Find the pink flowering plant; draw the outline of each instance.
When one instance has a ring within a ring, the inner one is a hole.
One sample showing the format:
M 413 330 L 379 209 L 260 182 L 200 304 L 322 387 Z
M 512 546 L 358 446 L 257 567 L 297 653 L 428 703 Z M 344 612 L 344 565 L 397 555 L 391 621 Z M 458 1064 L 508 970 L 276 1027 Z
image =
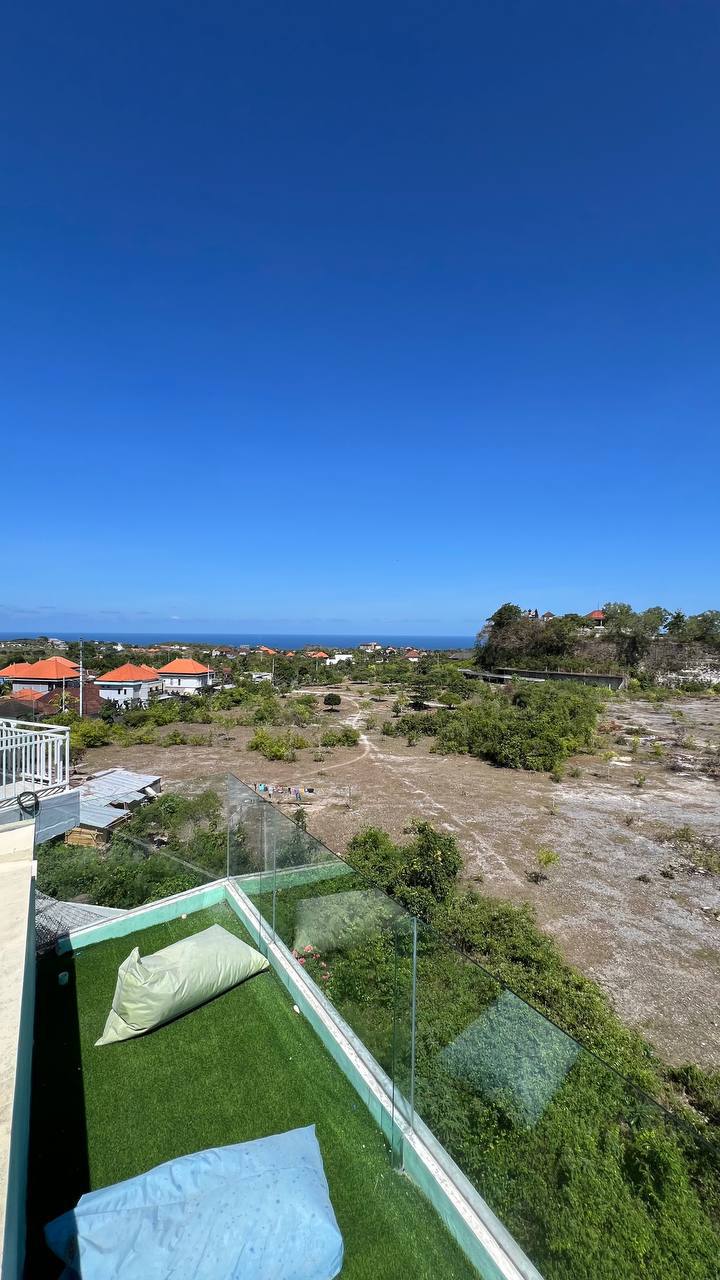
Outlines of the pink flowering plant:
M 330 986 L 331 972 L 327 963 L 322 957 L 320 952 L 312 945 L 308 944 L 300 951 L 293 949 L 293 955 L 315 982 L 324 990 Z

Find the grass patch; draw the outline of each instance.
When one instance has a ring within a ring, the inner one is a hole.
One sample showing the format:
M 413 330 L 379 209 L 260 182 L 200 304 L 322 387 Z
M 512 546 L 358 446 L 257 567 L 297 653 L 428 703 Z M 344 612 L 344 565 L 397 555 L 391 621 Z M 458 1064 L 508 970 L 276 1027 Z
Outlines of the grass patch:
M 39 960 L 32 1114 L 28 1274 L 37 1280 L 59 1275 L 60 1268 L 41 1242 L 42 1224 L 74 1204 L 82 1192 L 122 1180 L 185 1152 L 257 1138 L 311 1123 L 316 1124 L 333 1205 L 347 1249 L 343 1280 L 394 1280 L 406 1274 L 426 1280 L 469 1280 L 476 1275 L 427 1202 L 408 1180 L 391 1170 L 386 1143 L 367 1110 L 272 973 L 262 974 L 200 1009 L 151 1034 L 117 1046 L 94 1049 L 110 1004 L 118 965 L 136 944 L 145 955 L 215 922 L 244 937 L 239 920 L 227 906 L 220 906 L 119 939 L 108 941 L 70 956 L 48 956 Z M 60 988 L 56 976 L 63 968 L 71 973 L 68 985 Z

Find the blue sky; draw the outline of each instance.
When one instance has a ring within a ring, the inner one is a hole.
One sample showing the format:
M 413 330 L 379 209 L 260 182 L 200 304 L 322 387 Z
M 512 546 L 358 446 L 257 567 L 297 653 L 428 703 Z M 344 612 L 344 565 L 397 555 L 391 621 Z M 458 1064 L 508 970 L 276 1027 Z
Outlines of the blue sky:
M 720 605 L 718 570 L 720 227 L 720 13 L 716 4 L 649 2 L 313 4 L 37 3 L 5 11 L 0 67 L 4 121 L 0 136 L 0 397 L 4 524 L 0 630 L 231 626 L 288 630 L 471 632 L 502 599 L 553 610 L 588 609 L 609 598 L 695 610 Z

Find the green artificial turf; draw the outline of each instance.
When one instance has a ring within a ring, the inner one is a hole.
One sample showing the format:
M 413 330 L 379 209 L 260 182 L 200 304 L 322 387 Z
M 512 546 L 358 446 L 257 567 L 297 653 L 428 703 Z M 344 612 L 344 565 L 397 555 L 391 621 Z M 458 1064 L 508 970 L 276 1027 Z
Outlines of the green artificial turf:
M 144 1037 L 95 1049 L 111 1003 L 118 966 L 136 944 L 145 955 L 216 922 L 244 937 L 238 918 L 225 904 L 119 939 L 105 942 L 70 955 L 43 957 L 38 964 L 29 1208 L 28 1274 L 35 1280 L 58 1275 L 60 1269 L 42 1242 L 42 1224 L 75 1204 L 81 1193 L 131 1177 L 173 1157 L 200 1149 L 253 1139 L 315 1123 L 334 1209 L 345 1243 L 344 1280 L 394 1280 L 407 1275 L 419 1280 L 464 1280 L 477 1275 L 426 1200 L 405 1177 L 391 1169 L 387 1144 L 369 1113 L 306 1021 L 293 1011 L 292 1001 L 272 972 L 265 972 L 207 1005 Z M 58 975 L 64 969 L 70 976 L 66 986 L 59 985 Z

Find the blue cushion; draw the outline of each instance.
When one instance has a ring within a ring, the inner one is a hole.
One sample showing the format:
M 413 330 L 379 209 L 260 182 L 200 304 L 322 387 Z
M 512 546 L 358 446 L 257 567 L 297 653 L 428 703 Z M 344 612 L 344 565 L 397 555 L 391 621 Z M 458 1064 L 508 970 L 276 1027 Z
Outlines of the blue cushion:
M 138 1176 L 82 1196 L 76 1208 L 49 1223 L 44 1232 L 49 1247 L 66 1265 L 65 1280 L 244 1280 L 334 1280 L 343 1264 L 343 1242 L 333 1211 L 315 1130 L 312 1126 L 246 1143 L 206 1150 L 174 1159 Z

